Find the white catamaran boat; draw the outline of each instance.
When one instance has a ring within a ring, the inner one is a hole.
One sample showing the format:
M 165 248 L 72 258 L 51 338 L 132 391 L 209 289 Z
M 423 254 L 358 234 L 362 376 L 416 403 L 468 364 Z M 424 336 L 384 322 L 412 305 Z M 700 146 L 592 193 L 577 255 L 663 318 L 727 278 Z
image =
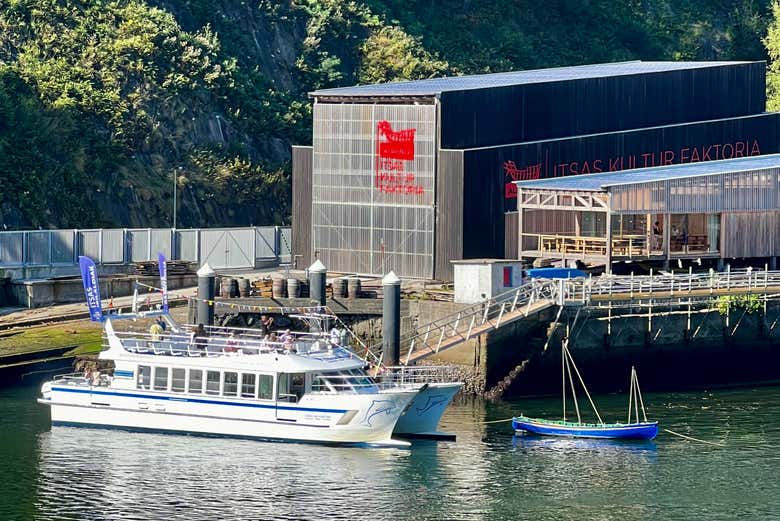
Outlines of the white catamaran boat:
M 322 346 L 318 340 L 296 339 L 295 343 L 271 342 L 225 334 L 199 338 L 195 333 L 179 327 L 169 316 L 163 314 L 169 326 L 167 335 L 115 332 L 111 316 L 105 319 L 105 337 L 108 348 L 100 353 L 99 359 L 114 361 L 114 375 L 66 375 L 43 384 L 41 402 L 50 406 L 52 423 L 120 427 L 134 429 L 224 435 L 269 439 L 335 443 L 403 446 L 408 443 L 391 439 L 397 421 L 420 390 L 413 388 L 381 386 L 363 371 L 365 362 L 347 349 Z M 160 313 L 146 313 L 146 318 Z
M 296 317 L 309 325 L 310 332 L 283 335 L 279 340 L 260 337 L 258 330 L 220 327 L 181 327 L 168 314 L 165 258 L 159 254 L 163 302 L 161 311 L 136 312 L 103 315 L 95 265 L 89 258 L 79 257 L 91 320 L 104 322 L 104 348 L 98 359 L 114 362 L 112 374 L 66 374 L 44 384 L 39 402 L 50 406 L 52 423 L 316 442 L 405 446 L 409 443 L 392 439 L 394 433 L 410 436 L 442 436 L 437 430 L 440 417 L 463 383 L 448 381 L 425 367 L 386 368 L 378 382 L 364 370 L 370 363 L 324 332 L 324 325 L 337 317 L 316 312 Z M 149 319 L 161 316 L 168 327 L 150 328 L 150 333 L 115 331 L 114 321 Z

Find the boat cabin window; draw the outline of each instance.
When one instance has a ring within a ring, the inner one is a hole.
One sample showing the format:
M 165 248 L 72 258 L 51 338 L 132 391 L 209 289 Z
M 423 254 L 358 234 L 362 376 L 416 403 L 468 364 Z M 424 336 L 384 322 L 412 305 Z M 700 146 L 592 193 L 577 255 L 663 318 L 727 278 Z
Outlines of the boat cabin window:
M 238 376 L 236 372 L 224 372 L 223 375 L 223 395 L 228 396 L 237 396 L 238 380 Z
M 185 386 L 186 370 L 183 368 L 172 368 L 172 383 L 171 390 L 174 392 L 185 392 Z
M 138 366 L 137 377 L 137 387 L 140 389 L 150 389 L 151 383 L 151 366 Z
M 273 378 L 271 375 L 259 374 L 258 389 L 258 398 L 261 399 L 271 400 L 273 397 Z
M 278 377 L 277 401 L 297 402 L 303 395 L 305 391 L 305 373 L 296 373 L 290 374 L 280 373 Z
M 218 395 L 220 392 L 220 372 L 216 371 L 207 371 L 206 394 L 214 395 Z
M 199 394 L 203 392 L 203 371 L 198 369 L 191 369 L 189 372 L 189 382 L 188 389 L 190 393 L 197 393 Z
M 247 398 L 255 398 L 255 391 L 256 375 L 244 373 L 242 376 L 242 385 L 241 396 Z
M 168 367 L 154 367 L 154 390 L 167 390 L 168 386 Z

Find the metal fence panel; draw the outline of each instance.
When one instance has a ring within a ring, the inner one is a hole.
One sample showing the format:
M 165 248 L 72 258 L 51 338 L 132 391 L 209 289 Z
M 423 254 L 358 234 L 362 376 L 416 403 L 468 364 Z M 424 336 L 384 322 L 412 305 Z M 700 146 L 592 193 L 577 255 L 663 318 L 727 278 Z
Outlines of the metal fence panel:
M 132 230 L 127 230 L 126 237 L 127 258 L 129 262 L 139 262 L 148 260 L 149 256 L 149 245 L 150 229 L 134 229 Z
M 196 229 L 191 230 L 176 230 L 177 235 L 176 240 L 177 250 L 174 258 L 182 260 L 186 260 L 192 262 L 198 262 L 198 236 L 200 231 Z
M 92 258 L 95 262 L 99 262 L 101 253 L 100 248 L 101 230 L 78 230 L 78 251 L 80 256 L 86 256 Z
M 277 249 L 279 258 L 280 258 L 281 262 L 291 262 L 292 254 L 292 250 L 291 246 L 292 242 L 291 233 L 291 228 L 287 227 L 283 228 L 280 228 L 280 235 Z
M 256 251 L 255 255 L 257 259 L 262 259 L 275 258 L 277 255 L 277 242 L 276 227 L 258 227 L 256 230 Z
M 124 262 L 124 252 L 125 248 L 124 229 L 102 229 L 101 254 L 101 263 L 120 264 Z
M 151 256 L 149 260 L 156 260 L 159 253 L 163 253 L 167 259 L 172 259 L 172 243 L 171 245 L 172 236 L 171 229 L 153 229 L 151 232 Z
M 159 251 L 171 259 L 179 259 L 199 263 L 209 262 L 215 268 L 230 269 L 255 268 L 257 259 L 279 259 L 281 254 L 284 259 L 290 259 L 290 228 L 268 227 L 248 227 L 200 230 L 140 229 L 44 230 L 9 232 L 0 232 L 0 266 L 11 267 L 30 265 L 35 266 L 57 265 L 62 266 L 76 265 L 78 255 L 88 256 L 100 264 L 119 264 L 155 260 Z M 172 240 L 175 232 L 176 242 Z
M 202 230 L 200 236 L 200 260 L 202 264 L 209 263 L 214 269 L 228 269 L 255 268 L 255 257 L 254 253 L 256 233 L 254 227 L 246 229 L 232 229 Z
M 2 232 L 0 235 L 0 264 L 10 266 L 19 265 L 23 264 L 24 246 L 24 232 Z
M 75 250 L 75 230 L 49 230 L 51 238 L 51 250 L 50 259 L 52 264 L 74 264 L 75 260 L 74 254 Z
M 50 236 L 50 232 L 46 231 L 31 231 L 27 233 L 27 249 L 25 261 L 27 265 L 48 265 L 50 262 L 50 249 L 49 244 Z

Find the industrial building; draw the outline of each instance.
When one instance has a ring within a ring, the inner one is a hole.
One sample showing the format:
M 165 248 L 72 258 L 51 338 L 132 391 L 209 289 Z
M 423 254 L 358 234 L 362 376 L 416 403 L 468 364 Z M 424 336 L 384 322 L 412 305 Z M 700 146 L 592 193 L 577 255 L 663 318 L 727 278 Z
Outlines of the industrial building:
M 579 261 L 587 265 L 604 265 L 608 272 L 615 261 L 659 261 L 668 267 L 671 260 L 680 259 L 709 259 L 766 258 L 772 269 L 777 269 L 777 258 L 780 254 L 780 153 L 764 156 L 638 169 L 614 173 L 603 173 L 517 182 L 520 259 L 544 259 L 564 263 Z
M 480 258 L 518 258 L 517 181 L 754 156 L 780 152 L 778 134 L 780 115 L 765 112 L 765 64 L 761 62 L 627 62 L 328 89 L 314 91 L 312 147 L 293 147 L 293 253 L 305 264 L 319 258 L 332 271 L 380 275 L 392 269 L 401 276 L 452 280 L 453 260 Z

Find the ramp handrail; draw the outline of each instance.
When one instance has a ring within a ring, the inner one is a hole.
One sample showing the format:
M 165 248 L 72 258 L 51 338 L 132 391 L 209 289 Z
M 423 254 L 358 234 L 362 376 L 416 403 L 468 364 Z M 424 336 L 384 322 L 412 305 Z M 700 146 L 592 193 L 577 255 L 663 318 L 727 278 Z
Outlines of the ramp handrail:
M 589 304 L 594 296 L 625 295 L 646 297 L 655 293 L 674 296 L 697 291 L 707 291 L 712 294 L 733 291 L 759 292 L 780 289 L 780 271 L 746 269 L 738 271 L 699 273 L 677 273 L 673 272 L 639 276 L 625 276 L 605 275 L 598 277 L 567 279 L 531 279 L 518 287 L 450 314 L 420 325 L 400 338 L 401 352 L 406 353 L 404 362 L 408 365 L 414 354 L 436 354 L 444 344 L 451 348 L 453 337 L 459 337 L 460 341 L 468 341 L 476 330 L 484 331 L 486 324 L 492 329 L 500 328 L 507 316 L 519 311 L 526 316 L 532 311 L 539 310 L 532 305 L 545 301 L 550 305 Z M 371 353 L 381 352 L 381 342 L 366 348 Z

